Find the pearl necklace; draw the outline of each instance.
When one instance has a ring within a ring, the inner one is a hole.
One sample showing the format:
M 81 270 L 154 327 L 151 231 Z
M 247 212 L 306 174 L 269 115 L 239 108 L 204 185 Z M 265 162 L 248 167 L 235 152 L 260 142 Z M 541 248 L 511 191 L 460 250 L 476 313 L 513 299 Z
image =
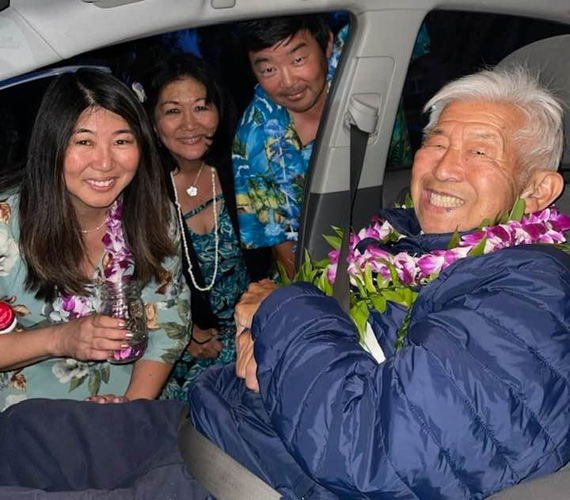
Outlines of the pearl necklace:
M 218 250 L 219 244 L 218 225 L 215 178 L 215 169 L 211 167 L 212 193 L 214 220 L 215 242 L 215 253 L 214 270 L 210 284 L 204 287 L 200 287 L 197 283 L 192 270 L 192 264 L 190 259 L 185 231 L 185 226 L 182 215 L 182 211 L 177 192 L 173 173 L 170 171 L 170 176 L 174 192 L 175 203 L 182 236 L 183 247 L 185 252 L 185 256 L 188 263 L 188 269 L 193 285 L 200 291 L 208 291 L 212 289 L 217 275 L 219 260 Z M 203 162 L 201 169 L 204 165 Z

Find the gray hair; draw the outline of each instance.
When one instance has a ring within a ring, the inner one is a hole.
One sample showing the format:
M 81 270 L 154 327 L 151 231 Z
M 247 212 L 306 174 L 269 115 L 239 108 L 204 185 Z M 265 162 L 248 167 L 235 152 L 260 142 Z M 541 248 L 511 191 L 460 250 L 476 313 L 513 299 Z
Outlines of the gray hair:
M 539 83 L 538 76 L 533 74 L 527 69 L 519 65 L 512 65 L 507 67 L 481 71 L 458 79 L 447 84 L 425 104 L 423 112 L 429 113 L 429 121 L 423 132 L 427 133 L 435 127 L 444 108 L 453 101 L 459 100 L 501 102 L 514 104 L 522 111 L 526 118 L 525 127 L 516 134 L 515 140 L 520 140 L 519 151 L 519 159 L 525 173 L 535 167 L 541 167 L 557 171 L 562 156 L 564 139 L 562 106 L 549 90 Z

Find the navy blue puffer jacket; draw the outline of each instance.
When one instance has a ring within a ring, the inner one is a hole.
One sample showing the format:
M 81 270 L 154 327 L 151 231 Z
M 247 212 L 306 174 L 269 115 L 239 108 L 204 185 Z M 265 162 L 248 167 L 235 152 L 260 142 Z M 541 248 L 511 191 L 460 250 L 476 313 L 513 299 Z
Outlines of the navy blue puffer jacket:
M 252 324 L 261 396 L 250 394 L 230 373 L 231 367 L 211 372 L 199 382 L 191 396 L 193 418 L 198 428 L 289 497 L 407 499 L 480 499 L 523 480 L 555 471 L 570 460 L 570 255 L 548 245 L 517 247 L 458 261 L 422 290 L 415 304 L 404 347 L 394 353 L 393 343 L 404 312 L 395 305 L 385 314 L 373 314 L 373 327 L 388 359 L 379 364 L 359 346 L 356 329 L 336 303 L 309 284 L 297 284 L 277 290 L 263 302 Z M 408 238 L 403 244 L 415 253 L 446 245 L 446 235 L 428 235 Z

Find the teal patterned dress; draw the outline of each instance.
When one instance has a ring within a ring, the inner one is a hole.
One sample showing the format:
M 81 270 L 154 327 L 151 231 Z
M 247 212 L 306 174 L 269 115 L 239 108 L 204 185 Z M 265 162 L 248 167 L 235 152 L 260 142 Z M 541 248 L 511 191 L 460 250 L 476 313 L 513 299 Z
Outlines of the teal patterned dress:
M 219 235 L 219 260 L 216 280 L 209 294 L 211 307 L 219 322 L 219 334 L 224 347 L 217 358 L 197 359 L 185 350 L 181 358 L 176 364 L 161 397 L 165 399 L 174 399 L 187 400 L 188 392 L 198 375 L 212 365 L 226 364 L 235 360 L 235 336 L 236 330 L 233 316 L 235 306 L 249 285 L 249 275 L 240 248 L 222 193 L 216 195 L 216 202 L 220 204 L 218 227 Z M 189 228 L 194 248 L 198 257 L 200 268 L 206 284 L 211 282 L 215 264 L 215 230 L 205 234 L 195 233 Z M 213 203 L 213 198 L 184 214 L 184 220 L 189 219 Z

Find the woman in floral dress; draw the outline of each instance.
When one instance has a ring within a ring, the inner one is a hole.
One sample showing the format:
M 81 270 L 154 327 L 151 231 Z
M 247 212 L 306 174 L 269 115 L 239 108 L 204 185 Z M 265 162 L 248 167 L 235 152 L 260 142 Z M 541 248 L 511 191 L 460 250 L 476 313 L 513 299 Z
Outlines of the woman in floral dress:
M 191 340 L 181 359 L 176 365 L 161 397 L 186 400 L 189 388 L 200 373 L 213 364 L 225 364 L 235 359 L 235 325 L 233 319 L 234 306 L 249 284 L 249 275 L 237 235 L 237 218 L 230 152 L 232 124 L 231 108 L 211 69 L 202 59 L 190 54 L 182 54 L 165 61 L 151 72 L 153 76 L 148 86 L 147 110 L 152 117 L 161 145 L 171 196 L 179 216 L 179 223 L 184 232 L 183 244 L 188 283 L 192 292 L 191 304 L 193 320 Z
M 157 397 L 188 339 L 189 297 L 178 252 L 179 236 L 162 177 L 150 123 L 135 95 L 117 79 L 106 73 L 94 70 L 81 70 L 59 76 L 47 89 L 32 131 L 26 167 L 18 175 L 3 179 L 0 200 L 0 298 L 16 315 L 16 329 L 0 335 L 0 410 L 27 398 L 69 398 L 104 403 Z M 133 362 L 113 365 L 113 353 L 131 349 L 132 334 L 123 320 L 98 313 L 100 303 L 97 284 L 116 284 L 135 281 L 141 285 L 149 338 L 145 353 Z

